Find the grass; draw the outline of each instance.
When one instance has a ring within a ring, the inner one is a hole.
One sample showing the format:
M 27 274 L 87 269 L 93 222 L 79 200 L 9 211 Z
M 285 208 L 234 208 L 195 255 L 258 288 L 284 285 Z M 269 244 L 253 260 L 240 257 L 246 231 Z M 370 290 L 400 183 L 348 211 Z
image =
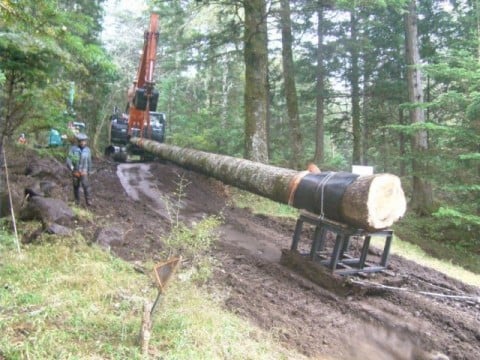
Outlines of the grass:
M 186 282 L 175 282 L 169 292 L 176 294 L 167 298 L 164 305 L 169 311 L 162 313 L 158 320 L 155 332 L 163 335 L 163 345 L 161 349 L 162 355 L 168 358 L 199 359 L 270 359 L 303 358 L 298 354 L 287 351 L 276 345 L 272 336 L 246 323 L 234 315 L 223 311 L 220 306 L 220 300 L 229 294 L 217 294 L 216 300 L 210 295 L 206 295 L 200 288 L 191 286 Z
M 480 253 L 479 248 L 480 238 L 477 232 L 464 228 L 450 225 L 450 223 L 438 218 L 432 217 L 417 217 L 412 214 L 407 214 L 407 216 L 395 226 L 395 231 L 402 239 L 406 239 L 411 243 L 416 244 L 428 254 L 435 258 L 442 259 L 448 264 L 455 264 L 464 268 L 474 273 L 480 274 Z
M 237 188 L 231 187 L 230 192 L 232 196 L 233 202 L 237 207 L 243 208 L 247 208 L 251 209 L 253 213 L 258 214 L 272 215 L 282 217 L 297 218 L 299 213 L 298 210 L 288 205 L 279 203 L 262 197 L 246 191 L 241 190 Z
M 13 237 L 0 229 L 0 347 L 0 358 L 12 359 L 144 359 L 137 342 L 144 302 L 154 300 L 157 294 L 152 278 L 134 271 L 131 265 L 94 246 L 88 246 L 77 238 L 40 239 L 37 245 L 24 245 L 20 254 L 16 251 Z M 223 309 L 222 302 L 228 294 L 209 293 L 196 285 L 191 268 L 184 268 L 171 281 L 157 310 L 149 349 L 152 358 L 179 359 L 302 359 L 302 355 L 279 346 L 273 335 L 258 328 Z M 202 244 L 206 242 L 206 224 L 195 230 L 203 236 Z
M 402 240 L 396 236 L 393 238 L 390 254 L 396 254 L 422 265 L 436 270 L 455 279 L 459 280 L 467 284 L 480 287 L 480 275 L 466 269 L 449 261 L 436 258 L 429 255 L 419 246 Z M 372 244 L 382 248 L 385 241 L 373 238 Z

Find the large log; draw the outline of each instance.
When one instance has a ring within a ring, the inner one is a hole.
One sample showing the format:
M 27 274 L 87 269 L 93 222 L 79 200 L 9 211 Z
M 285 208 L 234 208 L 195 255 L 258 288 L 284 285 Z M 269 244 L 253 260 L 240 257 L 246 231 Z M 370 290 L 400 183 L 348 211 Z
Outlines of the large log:
M 243 159 L 164 144 L 149 140 L 134 137 L 130 139 L 131 143 L 178 165 L 214 178 L 223 182 L 281 203 L 288 204 L 296 208 L 305 210 L 324 217 L 369 231 L 373 231 L 387 228 L 402 217 L 406 210 L 406 202 L 399 177 L 391 174 L 378 174 L 360 177 L 350 173 L 344 173 L 299 171 L 267 165 Z

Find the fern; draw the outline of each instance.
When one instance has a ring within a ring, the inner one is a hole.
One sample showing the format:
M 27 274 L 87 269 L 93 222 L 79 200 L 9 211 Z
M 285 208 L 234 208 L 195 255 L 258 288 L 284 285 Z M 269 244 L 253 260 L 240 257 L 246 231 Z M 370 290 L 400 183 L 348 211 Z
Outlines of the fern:
M 453 208 L 445 207 L 440 207 L 438 211 L 432 215 L 436 217 L 445 219 L 451 222 L 457 226 L 469 226 L 480 227 L 480 216 L 469 214 L 464 213 Z

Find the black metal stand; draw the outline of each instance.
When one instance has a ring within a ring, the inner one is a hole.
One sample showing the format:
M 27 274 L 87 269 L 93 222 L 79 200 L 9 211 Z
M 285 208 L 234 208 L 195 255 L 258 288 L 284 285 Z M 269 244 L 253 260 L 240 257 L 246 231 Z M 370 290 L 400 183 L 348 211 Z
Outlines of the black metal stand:
M 308 256 L 310 260 L 322 264 L 337 274 L 346 275 L 364 272 L 377 272 L 385 269 L 387 264 L 389 254 L 393 235 L 393 230 L 382 230 L 377 232 L 371 233 L 323 218 L 323 219 L 307 213 L 302 213 L 298 219 L 292 241 L 291 250 L 298 251 L 298 247 L 300 240 L 304 222 L 315 225 L 315 230 L 310 250 L 310 252 L 304 255 Z M 378 263 L 367 261 L 371 238 L 374 237 L 383 237 L 385 240 L 384 248 Z M 354 257 L 350 250 L 351 239 L 355 237 L 358 238 L 363 238 L 363 244 L 358 257 Z M 326 237 L 328 232 L 334 233 L 336 237 L 333 249 L 331 252 L 325 250 Z

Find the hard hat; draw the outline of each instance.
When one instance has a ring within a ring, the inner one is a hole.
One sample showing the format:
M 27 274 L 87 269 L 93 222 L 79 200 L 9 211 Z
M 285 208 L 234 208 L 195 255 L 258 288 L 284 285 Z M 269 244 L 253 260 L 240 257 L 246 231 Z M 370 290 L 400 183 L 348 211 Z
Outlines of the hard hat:
M 76 139 L 79 141 L 88 140 L 88 136 L 86 134 L 80 133 L 76 135 Z

